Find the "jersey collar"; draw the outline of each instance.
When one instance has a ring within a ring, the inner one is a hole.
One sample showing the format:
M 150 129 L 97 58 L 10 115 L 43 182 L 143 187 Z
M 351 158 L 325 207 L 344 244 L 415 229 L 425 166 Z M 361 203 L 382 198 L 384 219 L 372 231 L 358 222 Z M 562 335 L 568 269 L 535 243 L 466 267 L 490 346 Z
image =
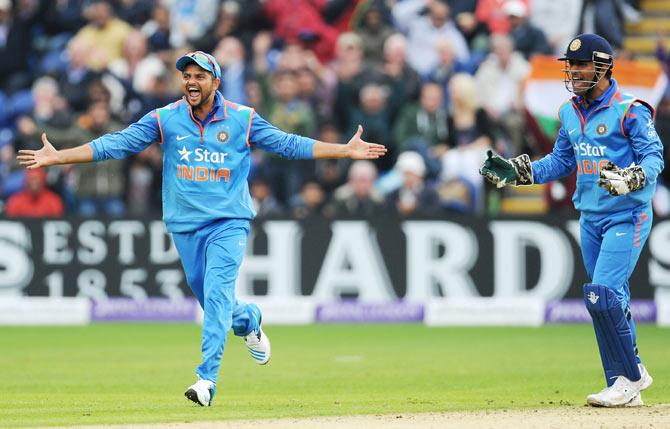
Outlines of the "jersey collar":
M 214 114 L 212 120 L 218 120 L 225 119 L 227 115 L 226 101 L 222 94 L 217 90 L 215 93 L 215 98 L 214 102 L 213 109 Z

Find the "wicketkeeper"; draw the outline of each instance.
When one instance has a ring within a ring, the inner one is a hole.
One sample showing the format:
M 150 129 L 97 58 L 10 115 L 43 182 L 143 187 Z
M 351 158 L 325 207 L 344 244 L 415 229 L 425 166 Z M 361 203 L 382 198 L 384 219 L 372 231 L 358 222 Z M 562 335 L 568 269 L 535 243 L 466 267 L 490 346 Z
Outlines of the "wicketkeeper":
M 651 200 L 655 190 L 657 177 L 663 167 L 663 148 L 654 126 L 654 110 L 649 104 L 619 89 L 617 82 L 612 78 L 613 62 L 612 48 L 606 40 L 594 34 L 581 34 L 571 41 L 563 58 L 566 88 L 576 95 L 559 107 L 561 126 L 552 152 L 540 160 L 531 162 L 526 154 L 507 160 L 491 152 L 479 172 L 498 187 L 543 183 L 558 179 L 577 171 L 576 191 L 573 196 L 574 207 L 580 211 L 580 237 L 583 260 L 591 282 L 583 285 L 584 302 L 592 318 L 606 380 L 607 387 L 598 393 L 588 395 L 587 403 L 594 406 L 613 407 L 642 405 L 641 391 L 649 387 L 652 381 L 638 354 L 634 322 L 629 308 L 630 294 L 628 281 L 650 232 L 652 224 Z

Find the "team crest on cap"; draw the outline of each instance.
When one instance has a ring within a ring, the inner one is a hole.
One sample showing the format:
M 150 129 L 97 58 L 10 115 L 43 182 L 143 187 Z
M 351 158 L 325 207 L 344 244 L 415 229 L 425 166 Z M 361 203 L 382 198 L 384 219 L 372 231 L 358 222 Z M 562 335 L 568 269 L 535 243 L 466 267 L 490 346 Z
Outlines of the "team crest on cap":
M 217 134 L 217 140 L 221 143 L 226 143 L 229 138 L 229 136 L 228 132 L 224 131 L 219 131 Z
M 596 131 L 598 135 L 602 135 L 606 133 L 607 131 L 607 126 L 604 124 L 599 124 L 596 129 Z
M 575 39 L 570 43 L 569 48 L 569 50 L 572 51 L 576 51 L 581 47 L 581 43 L 580 39 Z

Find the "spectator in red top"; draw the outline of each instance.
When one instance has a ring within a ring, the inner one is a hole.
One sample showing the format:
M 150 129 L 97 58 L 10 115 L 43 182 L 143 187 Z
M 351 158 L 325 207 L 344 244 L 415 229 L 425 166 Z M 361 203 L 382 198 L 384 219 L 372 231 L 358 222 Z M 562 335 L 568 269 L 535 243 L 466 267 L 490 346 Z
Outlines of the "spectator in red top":
M 263 5 L 264 14 L 274 23 L 274 35 L 288 43 L 300 43 L 314 52 L 323 64 L 332 59 L 339 31 L 327 23 L 323 16 L 327 11 L 328 2 L 323 0 L 267 0 Z
M 36 169 L 34 170 L 26 170 L 25 175 L 24 190 L 13 195 L 7 200 L 6 213 L 7 217 L 61 217 L 64 212 L 64 206 L 61 197 L 46 188 L 46 171 L 42 169 Z
M 502 33 L 507 34 L 510 30 L 510 23 L 504 9 L 504 7 L 508 0 L 478 0 L 475 11 L 475 15 L 478 21 L 486 23 L 491 33 Z M 521 0 L 528 9 L 530 8 L 529 0 Z

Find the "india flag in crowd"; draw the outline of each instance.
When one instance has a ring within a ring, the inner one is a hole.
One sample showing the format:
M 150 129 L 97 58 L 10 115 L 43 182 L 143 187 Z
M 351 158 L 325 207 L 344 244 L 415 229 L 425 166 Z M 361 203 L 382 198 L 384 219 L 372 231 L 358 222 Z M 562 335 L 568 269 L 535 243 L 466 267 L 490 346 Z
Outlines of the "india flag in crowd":
M 534 56 L 531 62 L 531 72 L 525 86 L 524 96 L 526 108 L 537 120 L 546 134 L 553 140 L 556 136 L 558 121 L 558 107 L 572 95 L 566 89 L 564 84 L 563 63 L 550 56 Z M 619 60 L 615 59 L 613 76 L 617 81 L 622 91 L 629 92 L 655 107 L 662 98 L 668 80 L 666 75 L 657 62 Z

